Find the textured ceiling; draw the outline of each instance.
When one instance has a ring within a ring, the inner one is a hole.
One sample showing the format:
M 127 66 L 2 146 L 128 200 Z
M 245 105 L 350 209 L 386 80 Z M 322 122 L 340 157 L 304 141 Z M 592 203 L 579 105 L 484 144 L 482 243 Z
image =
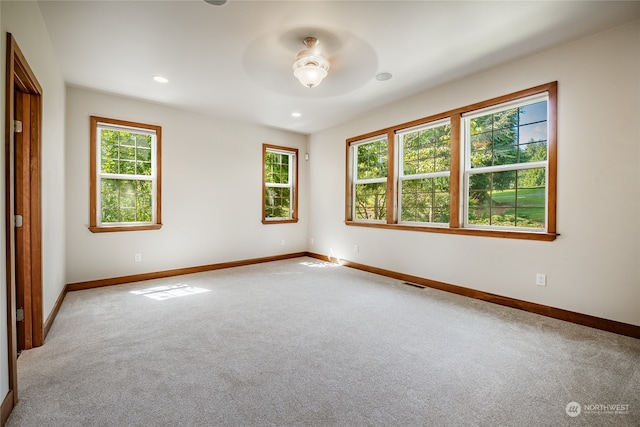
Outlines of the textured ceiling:
M 303 133 L 312 133 L 349 120 L 384 104 L 522 56 L 573 40 L 640 17 L 640 2 L 580 1 L 437 2 L 433 1 L 253 1 L 231 0 L 224 6 L 214 6 L 201 1 L 45 1 L 39 4 L 65 80 L 68 84 L 147 100 L 219 117 L 261 124 Z M 305 49 L 301 39 L 309 35 L 318 37 L 323 51 L 332 64 L 328 77 L 316 88 L 305 88 L 292 76 L 291 67 L 298 51 Z M 393 79 L 379 82 L 373 77 L 380 72 L 391 72 Z M 169 78 L 169 84 L 158 84 L 151 78 L 158 74 Z M 301 118 L 292 117 L 291 112 L 300 112 Z

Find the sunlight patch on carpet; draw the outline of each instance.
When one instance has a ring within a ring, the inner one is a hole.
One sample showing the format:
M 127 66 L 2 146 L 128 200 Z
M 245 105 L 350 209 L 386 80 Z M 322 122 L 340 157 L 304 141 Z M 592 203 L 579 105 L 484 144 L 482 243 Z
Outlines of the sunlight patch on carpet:
M 299 264 L 304 265 L 309 267 L 322 268 L 333 267 L 337 267 L 338 265 L 333 263 L 327 262 L 318 261 L 315 261 L 311 262 L 302 262 Z
M 210 290 L 201 288 L 193 287 L 187 284 L 179 284 L 173 285 L 167 285 L 148 288 L 129 292 L 136 295 L 142 295 L 149 298 L 157 300 L 163 300 L 197 294 L 206 292 L 210 292 Z

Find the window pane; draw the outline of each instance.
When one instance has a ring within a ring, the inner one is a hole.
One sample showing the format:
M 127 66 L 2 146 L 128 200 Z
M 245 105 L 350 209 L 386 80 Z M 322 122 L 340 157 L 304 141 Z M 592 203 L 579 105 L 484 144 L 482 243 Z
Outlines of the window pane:
M 101 179 L 101 211 L 102 217 L 101 222 L 106 223 L 135 222 L 148 222 L 152 221 L 152 183 L 148 181 L 109 179 Z
M 138 134 L 133 132 L 117 131 L 105 129 L 101 129 L 100 134 L 101 164 L 100 169 L 102 173 L 122 174 L 131 175 L 151 175 L 151 167 L 152 155 L 151 150 L 152 136 L 145 134 Z
M 546 141 L 547 139 L 547 124 L 548 123 L 544 122 L 525 125 L 521 125 L 519 128 L 519 143 L 523 144 L 531 142 Z
M 119 142 L 121 146 L 131 146 L 135 147 L 135 136 L 136 135 L 131 132 L 124 131 L 120 131 L 119 133 L 118 131 L 119 137 Z
M 138 147 L 136 150 L 137 156 L 136 154 L 136 159 L 139 161 L 151 161 L 151 149 L 147 148 L 142 148 Z
M 493 113 L 493 127 L 494 131 L 501 130 L 513 130 L 515 124 L 517 124 L 519 108 L 512 108 Z
M 401 208 L 401 220 L 409 222 L 449 223 L 449 177 L 439 177 L 437 178 L 430 178 L 406 180 L 402 181 Z
M 274 187 L 267 187 L 265 190 L 265 218 L 291 218 L 291 192 L 290 188 Z
M 117 159 L 118 158 L 114 159 L 104 159 L 102 160 L 101 171 L 103 173 L 111 173 L 115 174 L 119 173 L 119 163 Z
M 546 189 L 546 168 L 536 168 L 523 170 L 471 175 L 469 179 L 469 206 L 468 223 L 478 225 L 489 225 L 513 227 L 538 228 L 544 228 L 545 224 Z
M 504 147 L 494 147 L 493 152 L 493 165 L 513 164 L 518 162 L 518 158 L 519 152 L 517 144 Z
M 521 126 L 524 125 L 537 122 L 546 122 L 547 118 L 547 102 L 546 100 L 520 107 L 519 115 L 520 115 L 519 121 Z
M 450 124 L 437 127 L 408 132 L 402 135 L 403 145 L 403 171 L 405 176 L 409 175 L 429 173 L 444 171 L 449 171 L 450 145 Z
M 120 146 L 119 151 L 120 159 L 133 160 L 135 159 L 135 147 L 124 146 Z
M 548 138 L 547 119 L 547 102 L 543 101 L 525 105 L 521 107 L 502 110 L 469 120 L 470 148 L 470 163 L 472 168 L 523 163 L 547 160 L 546 143 Z
M 137 221 L 150 222 L 152 221 L 152 181 L 137 181 L 136 196 L 136 215 Z
M 532 142 L 527 144 L 523 144 L 519 146 L 519 156 L 527 160 L 522 160 L 522 162 L 530 161 L 529 162 L 543 161 L 547 161 L 547 145 L 546 141 L 542 142 Z
M 382 220 L 386 219 L 386 183 L 373 183 L 369 184 L 359 184 L 355 186 L 355 219 L 376 220 Z
M 151 162 L 142 162 L 138 161 L 137 163 L 136 161 L 136 174 L 139 175 L 150 176 L 151 174 Z
M 136 142 L 136 146 L 138 150 L 146 148 L 146 149 L 150 149 L 151 147 L 152 137 L 151 135 L 141 134 L 136 134 L 135 137 Z
M 383 178 L 387 176 L 387 163 L 388 159 L 387 142 L 386 138 L 363 144 L 357 145 L 357 179 L 364 179 Z
M 472 168 L 489 166 L 493 165 L 492 133 L 488 132 L 484 132 L 471 136 L 470 147 L 470 159 Z
M 102 131 L 102 136 L 100 145 L 101 155 L 101 173 L 118 173 L 118 166 L 119 153 L 117 139 L 117 132 L 111 131 Z
M 265 173 L 265 182 L 270 183 L 289 184 L 289 164 L 292 156 L 282 153 L 266 152 L 265 163 L 266 168 Z

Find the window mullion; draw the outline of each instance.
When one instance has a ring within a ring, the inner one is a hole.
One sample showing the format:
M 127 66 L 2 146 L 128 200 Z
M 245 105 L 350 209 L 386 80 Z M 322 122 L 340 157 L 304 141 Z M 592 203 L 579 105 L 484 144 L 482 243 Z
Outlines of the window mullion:
M 387 203 L 386 220 L 387 224 L 392 224 L 396 222 L 398 217 L 397 210 L 395 189 L 396 167 L 396 139 L 394 130 L 389 130 L 387 134 L 387 187 L 386 185 Z
M 460 187 L 461 171 L 465 169 L 460 167 L 462 159 L 461 154 L 462 147 L 461 134 L 461 115 L 458 113 L 452 115 L 450 118 L 451 133 L 450 146 L 450 215 L 449 227 L 453 228 L 460 228 L 460 202 L 462 195 Z
M 151 181 L 155 180 L 153 176 L 143 175 L 133 175 L 121 174 L 103 173 L 99 173 L 97 177 L 104 179 L 113 179 L 130 180 Z
M 434 172 L 418 174 L 404 175 L 401 176 L 397 179 L 402 180 L 409 180 L 418 179 L 429 178 L 446 177 L 450 176 L 450 171 L 443 171 L 441 172 Z
M 264 184 L 268 187 L 279 188 L 291 188 L 293 187 L 292 184 L 282 183 L 273 183 L 267 182 Z
M 382 183 L 387 182 L 387 177 L 382 177 L 384 178 L 376 178 L 360 179 L 354 180 L 354 184 L 359 185 L 369 184 L 378 183 Z
M 542 161 L 523 163 L 519 163 L 500 165 L 472 168 L 467 171 L 469 175 L 485 173 L 499 172 L 521 170 L 531 169 L 538 168 L 543 168 L 547 166 L 547 160 Z

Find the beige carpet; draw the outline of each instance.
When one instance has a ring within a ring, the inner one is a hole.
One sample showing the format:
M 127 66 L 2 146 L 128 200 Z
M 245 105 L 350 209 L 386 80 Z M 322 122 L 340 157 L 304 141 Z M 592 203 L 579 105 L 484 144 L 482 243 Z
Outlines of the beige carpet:
M 414 288 L 395 280 L 306 258 L 288 260 L 178 277 L 68 293 L 44 346 L 24 352 L 18 360 L 20 402 L 9 419 L 8 426 L 462 426 L 640 426 L 640 340 L 633 339 L 435 290 Z

